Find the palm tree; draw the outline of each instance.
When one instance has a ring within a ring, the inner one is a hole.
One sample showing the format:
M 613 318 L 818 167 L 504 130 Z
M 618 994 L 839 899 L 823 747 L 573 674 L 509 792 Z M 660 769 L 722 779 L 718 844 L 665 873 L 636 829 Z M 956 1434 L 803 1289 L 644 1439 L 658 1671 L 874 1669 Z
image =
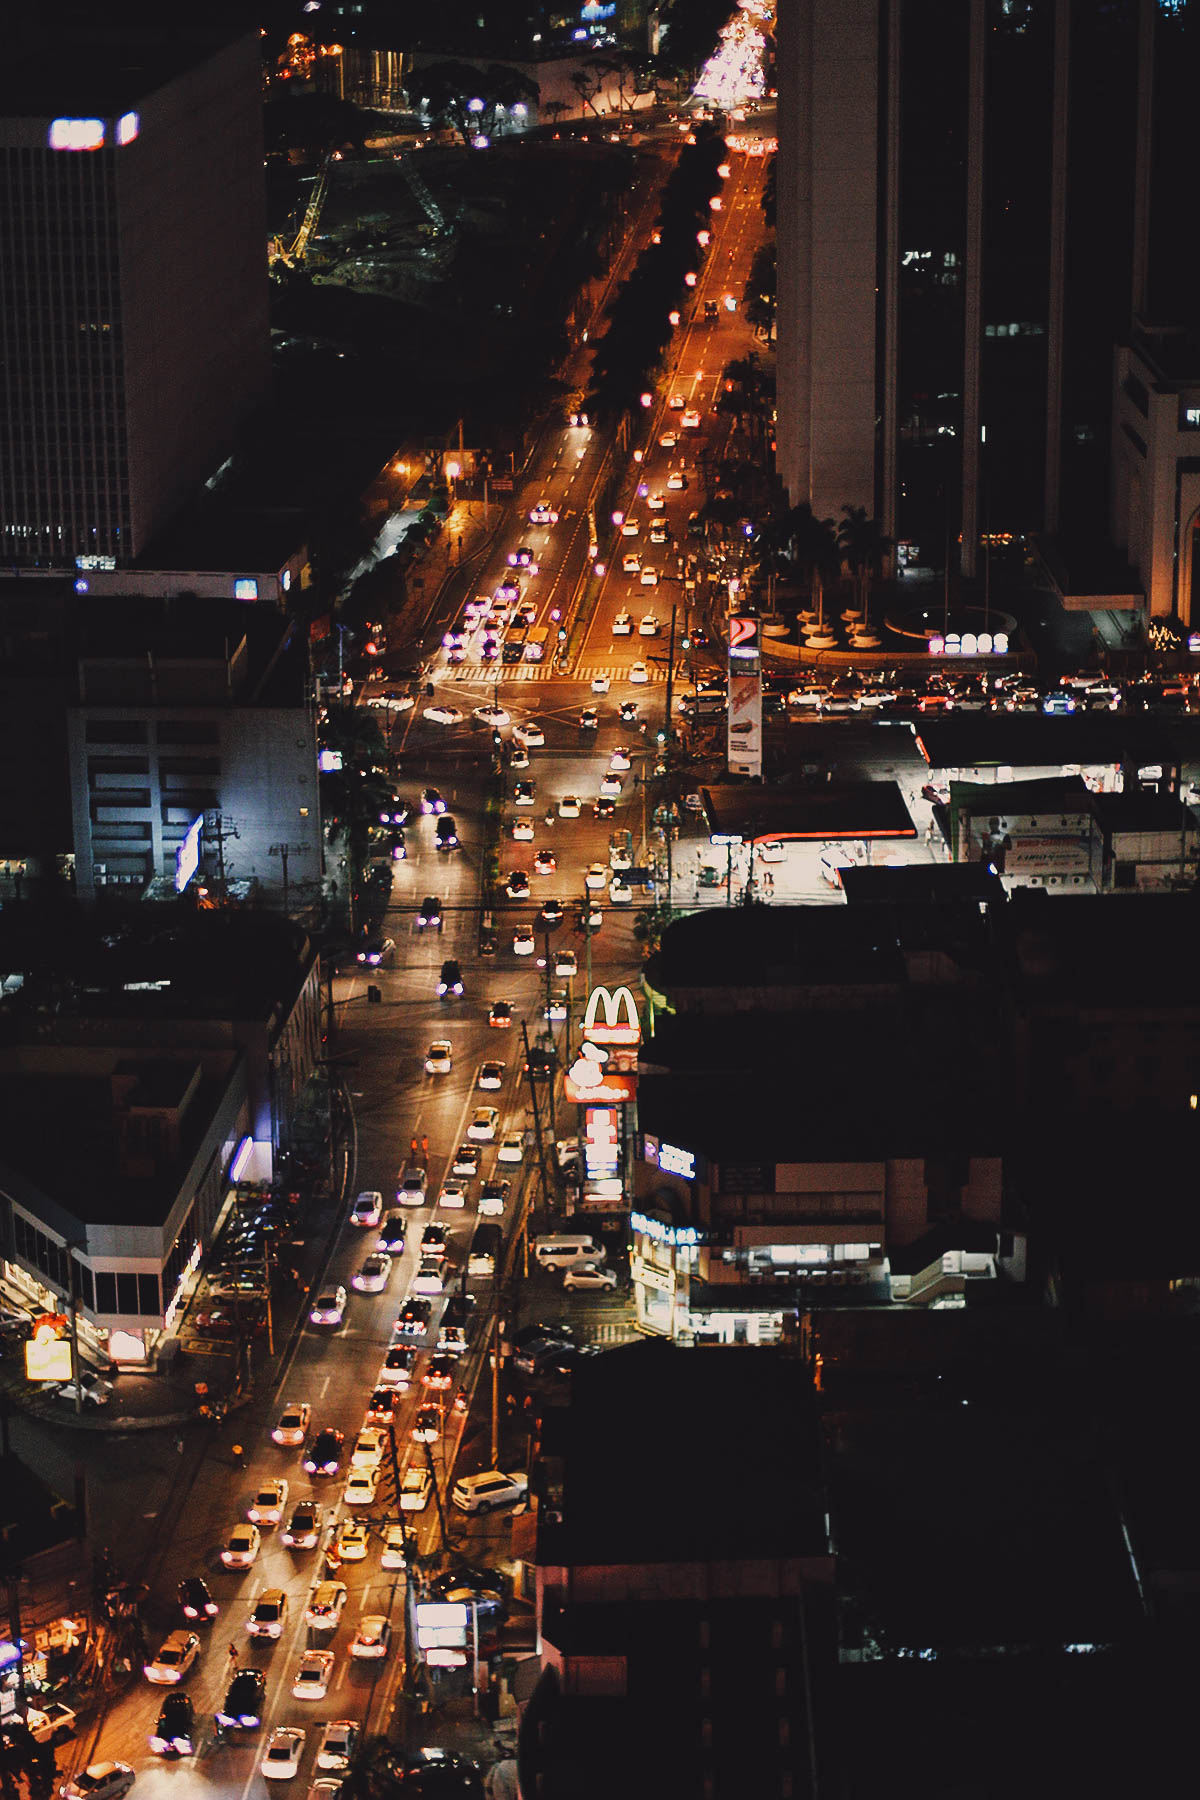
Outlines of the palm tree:
M 853 583 L 857 608 L 865 621 L 868 615 L 871 582 L 880 577 L 884 555 L 891 547 L 892 540 L 880 531 L 877 521 L 868 515 L 864 507 L 845 504 L 841 509 L 845 516 L 837 531 L 837 545 Z

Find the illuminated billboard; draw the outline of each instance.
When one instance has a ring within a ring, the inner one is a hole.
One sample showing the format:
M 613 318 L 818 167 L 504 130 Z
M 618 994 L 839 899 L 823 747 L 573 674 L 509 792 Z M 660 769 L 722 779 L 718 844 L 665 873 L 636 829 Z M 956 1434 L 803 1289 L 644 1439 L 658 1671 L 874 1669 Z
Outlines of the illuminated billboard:
M 618 987 L 614 992 L 601 985 L 591 989 L 583 1018 L 582 1033 L 585 1039 L 598 1044 L 635 1045 L 640 1041 L 640 1026 L 635 999 L 628 986 Z
M 199 865 L 200 841 L 203 830 L 203 815 L 198 815 L 189 826 L 186 835 L 176 852 L 176 866 L 174 882 L 175 891 L 179 893 L 183 891 L 196 873 Z

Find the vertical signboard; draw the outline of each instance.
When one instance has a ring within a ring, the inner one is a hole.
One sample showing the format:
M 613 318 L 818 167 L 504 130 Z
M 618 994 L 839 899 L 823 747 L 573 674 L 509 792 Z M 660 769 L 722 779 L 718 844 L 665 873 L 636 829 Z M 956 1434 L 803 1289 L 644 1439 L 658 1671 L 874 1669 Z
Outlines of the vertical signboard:
M 762 773 L 762 692 L 760 675 L 734 674 L 731 669 L 727 712 L 728 730 L 727 762 L 731 773 L 760 777 Z
M 730 772 L 760 778 L 762 773 L 762 704 L 759 620 L 755 617 L 735 614 L 729 618 L 729 692 L 727 714 L 727 761 Z

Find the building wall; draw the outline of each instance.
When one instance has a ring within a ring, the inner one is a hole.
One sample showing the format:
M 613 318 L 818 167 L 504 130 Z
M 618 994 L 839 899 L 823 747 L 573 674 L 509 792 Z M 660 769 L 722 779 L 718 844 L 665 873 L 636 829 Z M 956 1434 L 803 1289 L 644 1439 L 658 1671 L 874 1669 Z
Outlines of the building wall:
M 118 708 L 79 706 L 67 715 L 77 892 L 85 898 L 114 883 L 136 887 L 159 876 L 174 877 L 176 851 L 197 814 L 219 812 L 224 833 L 224 873 L 227 880 L 252 881 L 282 901 L 284 862 L 271 847 L 288 843 L 289 906 L 307 903 L 320 890 L 321 841 L 317 783 L 315 718 L 306 708 Z M 205 857 L 207 878 L 218 880 L 219 862 L 214 833 L 209 833 Z
M 878 0 L 781 0 L 777 17 L 779 116 L 777 238 L 778 470 L 792 504 L 810 503 L 818 517 L 839 516 L 843 504 L 860 505 L 875 514 L 877 253 L 876 246 Z
M 1200 385 L 1164 384 L 1136 348 L 1121 345 L 1116 352 L 1113 406 L 1111 533 L 1138 572 L 1152 617 L 1178 616 L 1185 625 L 1200 626 L 1200 594 L 1197 590 L 1195 531 L 1200 520 Z
M 138 136 L 85 154 L 47 148 L 48 119 L 0 120 L 0 494 L 0 559 L 18 566 L 72 566 L 80 554 L 129 562 L 233 448 L 237 427 L 265 390 L 269 376 L 265 213 L 257 36 L 212 51 L 198 48 L 192 68 L 137 103 Z

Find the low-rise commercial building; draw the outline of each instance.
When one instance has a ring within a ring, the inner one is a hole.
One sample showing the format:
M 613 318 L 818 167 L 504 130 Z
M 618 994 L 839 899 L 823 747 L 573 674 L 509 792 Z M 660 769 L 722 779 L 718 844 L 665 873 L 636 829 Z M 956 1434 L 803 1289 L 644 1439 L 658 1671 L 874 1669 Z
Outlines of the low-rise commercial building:
M 76 1312 L 82 1348 L 98 1361 L 153 1362 L 175 1316 L 184 1283 L 212 1241 L 236 1180 L 270 1177 L 277 1153 L 287 1147 L 299 1097 L 317 1069 L 320 1040 L 319 967 L 314 949 L 300 930 L 267 913 L 175 913 L 168 924 L 157 909 L 145 909 L 106 941 L 79 920 L 71 975 L 61 973 L 61 939 L 21 939 L 16 919 L 1 938 L 11 988 L 0 1008 L 5 1035 L 0 1051 L 0 1276 L 35 1307 Z M 52 1025 L 47 1023 L 48 993 L 57 1001 Z
M 820 1739 L 824 1682 L 831 1663 L 833 1558 L 826 1532 L 820 1445 L 811 1379 L 803 1360 L 767 1350 L 755 1356 L 753 1372 L 739 1352 L 680 1355 L 665 1345 L 644 1343 L 612 1351 L 581 1366 L 545 1478 L 537 1531 L 537 1613 L 542 1675 L 524 1711 L 519 1744 L 520 1788 L 553 1800 L 598 1800 L 601 1795 L 806 1794 L 825 1751 Z

